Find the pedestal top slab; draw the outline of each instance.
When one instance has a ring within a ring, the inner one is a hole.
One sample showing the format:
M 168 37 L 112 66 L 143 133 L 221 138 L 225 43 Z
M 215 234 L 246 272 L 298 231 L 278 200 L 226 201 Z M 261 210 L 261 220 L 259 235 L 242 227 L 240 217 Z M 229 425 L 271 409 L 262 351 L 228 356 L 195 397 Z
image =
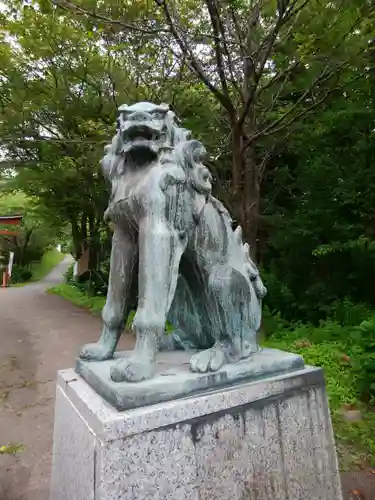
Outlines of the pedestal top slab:
M 110 368 L 120 357 L 129 356 L 130 352 L 122 352 L 116 353 L 115 358 L 107 361 L 85 361 L 78 359 L 76 363 L 76 372 L 100 395 L 119 411 L 142 407 L 189 396 L 196 395 L 221 388 L 261 379 L 271 376 L 290 372 L 304 368 L 304 359 L 299 355 L 272 349 L 262 349 L 261 351 L 242 361 L 226 365 L 216 372 L 202 373 L 194 373 L 190 371 L 189 361 L 194 352 L 176 351 L 159 353 L 157 357 L 155 375 L 152 379 L 138 383 L 118 382 L 112 381 L 110 377 Z

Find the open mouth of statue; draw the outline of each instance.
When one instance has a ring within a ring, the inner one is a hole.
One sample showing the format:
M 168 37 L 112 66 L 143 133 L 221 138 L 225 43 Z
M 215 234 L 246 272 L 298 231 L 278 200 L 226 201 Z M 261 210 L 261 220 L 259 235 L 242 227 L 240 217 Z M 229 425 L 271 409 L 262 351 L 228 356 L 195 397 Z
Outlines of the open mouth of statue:
M 154 141 L 158 140 L 160 134 L 156 131 L 148 127 L 142 126 L 137 126 L 127 130 L 124 135 L 125 135 L 126 139 L 132 142 L 137 141 Z

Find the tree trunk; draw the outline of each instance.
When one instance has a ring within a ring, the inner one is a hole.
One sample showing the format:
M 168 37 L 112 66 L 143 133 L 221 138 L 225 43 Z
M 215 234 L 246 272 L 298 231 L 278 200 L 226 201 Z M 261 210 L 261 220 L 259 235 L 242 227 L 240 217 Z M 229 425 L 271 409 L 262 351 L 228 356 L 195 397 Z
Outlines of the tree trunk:
M 73 248 L 74 255 L 73 256 L 76 261 L 81 257 L 83 253 L 83 249 L 81 237 L 76 218 L 74 218 L 70 220 L 72 232 Z
M 247 152 L 245 160 L 244 179 L 242 197 L 242 219 L 244 239 L 247 241 L 250 246 L 250 255 L 255 262 L 257 261 L 258 253 L 258 237 L 260 214 L 260 181 L 257 163 L 252 149 Z
M 98 232 L 95 228 L 95 223 L 94 216 L 90 215 L 88 220 L 89 224 L 89 271 L 97 270 L 98 264 L 99 243 L 98 240 Z
M 88 244 L 87 225 L 87 221 L 88 217 L 87 217 L 86 213 L 82 213 L 81 218 L 81 242 L 82 240 L 83 251 L 84 251 L 88 248 Z
M 240 222 L 243 232 L 244 241 L 249 243 L 251 256 L 256 262 L 257 258 L 257 250 L 260 207 L 260 180 L 259 171 L 254 153 L 254 149 L 250 148 L 243 152 L 243 139 L 244 135 L 243 130 L 237 123 L 232 123 L 232 193 L 240 207 Z
M 26 265 L 25 264 L 25 252 L 30 241 L 33 231 L 32 229 L 30 230 L 26 230 L 25 232 L 23 245 L 20 248 L 20 260 L 19 264 L 22 266 Z
M 243 157 L 242 150 L 243 144 L 242 131 L 236 122 L 231 121 L 231 131 L 232 153 L 232 192 L 233 196 L 237 197 L 240 193 L 242 188 L 243 164 Z

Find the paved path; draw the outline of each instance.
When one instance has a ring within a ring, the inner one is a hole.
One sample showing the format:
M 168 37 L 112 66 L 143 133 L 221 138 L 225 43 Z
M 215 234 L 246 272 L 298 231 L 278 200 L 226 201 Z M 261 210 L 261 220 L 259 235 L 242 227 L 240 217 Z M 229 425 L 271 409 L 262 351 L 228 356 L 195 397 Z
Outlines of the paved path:
M 57 370 L 73 366 L 79 347 L 84 343 L 95 340 L 100 332 L 100 319 L 58 297 L 44 292 L 50 287 L 60 282 L 71 261 L 68 257 L 60 264 L 41 282 L 17 288 L 0 289 L 0 446 L 10 442 L 23 444 L 26 450 L 17 457 L 0 456 L 0 500 L 48 500 L 51 463 L 55 382 Z M 123 339 L 122 346 L 129 347 L 130 337 Z

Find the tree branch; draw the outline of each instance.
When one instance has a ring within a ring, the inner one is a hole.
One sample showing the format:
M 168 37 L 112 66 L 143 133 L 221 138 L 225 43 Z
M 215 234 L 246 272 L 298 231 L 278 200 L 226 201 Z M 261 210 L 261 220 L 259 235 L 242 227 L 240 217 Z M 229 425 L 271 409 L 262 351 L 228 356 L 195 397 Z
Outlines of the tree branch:
M 94 140 L 75 139 L 77 140 L 71 139 L 66 139 L 62 138 L 60 139 L 56 139 L 48 137 L 40 136 L 36 136 L 32 138 L 19 137 L 15 136 L 0 137 L 0 144 L 3 143 L 18 142 L 35 143 L 46 142 L 60 144 L 107 144 L 109 139 L 105 140 L 99 140 L 93 141 Z
M 260 56 L 259 65 L 255 72 L 254 84 L 253 84 L 249 94 L 246 99 L 244 108 L 240 116 L 239 121 L 240 127 L 245 120 L 256 93 L 260 81 L 267 61 L 271 53 L 277 37 L 281 29 L 285 24 L 288 21 L 304 8 L 310 0 L 305 0 L 299 7 L 295 9 L 298 0 L 293 0 L 290 6 L 288 6 L 291 0 L 284 0 L 283 5 L 284 9 L 279 11 L 279 16 L 273 28 L 269 34 L 265 39 L 257 51 L 258 55 L 257 60 Z
M 185 57 L 186 62 L 194 73 L 196 74 L 205 85 L 215 96 L 223 106 L 229 113 L 228 102 L 224 94 L 212 83 L 204 72 L 188 45 L 188 43 L 181 36 L 178 31 L 179 25 L 177 20 L 173 20 L 171 13 L 167 5 L 166 0 L 154 0 L 158 6 L 162 7 L 171 32 L 182 53 Z
M 104 15 L 89 11 L 83 8 L 68 0 L 50 0 L 51 3 L 67 11 L 74 11 L 79 14 L 94 18 L 106 24 L 117 25 L 129 30 L 139 32 L 145 34 L 152 35 L 159 34 L 163 32 L 167 32 L 167 30 L 160 28 L 151 30 L 142 28 L 138 26 L 126 23 L 124 21 L 120 20 L 111 19 Z
M 259 88 L 258 87 L 257 97 L 259 97 L 262 93 L 280 80 L 284 78 L 287 78 L 293 70 L 294 70 L 301 64 L 300 61 L 297 61 L 294 63 L 286 69 L 278 73 L 265 84 Z
M 206 4 L 208 8 L 209 2 L 212 6 L 213 16 L 217 23 L 217 43 L 222 42 L 222 48 L 228 63 L 228 69 L 230 76 L 230 81 L 233 87 L 239 94 L 242 98 L 242 93 L 237 83 L 237 79 L 233 73 L 234 69 L 233 59 L 228 46 L 228 42 L 224 25 L 221 18 L 221 14 L 219 10 L 217 0 L 206 0 Z M 225 69 L 223 64 L 223 71 L 225 76 Z M 236 39 L 235 33 L 233 38 Z M 237 44 L 237 41 L 234 43 Z
M 219 14 L 216 8 L 215 4 L 215 0 L 205 0 L 205 1 L 209 14 L 214 35 L 215 35 L 214 43 L 214 47 L 216 59 L 216 65 L 218 74 L 221 84 L 223 94 L 228 103 L 228 107 L 232 106 L 229 96 L 229 91 L 224 69 L 224 64 L 222 54 L 222 48 L 220 42 L 220 27 Z
M 304 98 L 306 98 L 311 89 L 312 88 L 307 89 L 290 110 L 277 120 L 264 129 L 250 137 L 244 146 L 244 150 L 248 148 L 254 141 L 260 137 L 266 137 L 270 135 L 275 134 L 286 128 L 295 121 L 319 106 L 332 94 L 342 89 L 346 86 L 364 77 L 364 75 L 360 74 L 340 86 L 329 89 L 323 96 L 314 103 L 295 115 L 285 122 L 285 119 L 293 113 Z M 339 76 L 340 75 L 336 75 L 338 80 Z

